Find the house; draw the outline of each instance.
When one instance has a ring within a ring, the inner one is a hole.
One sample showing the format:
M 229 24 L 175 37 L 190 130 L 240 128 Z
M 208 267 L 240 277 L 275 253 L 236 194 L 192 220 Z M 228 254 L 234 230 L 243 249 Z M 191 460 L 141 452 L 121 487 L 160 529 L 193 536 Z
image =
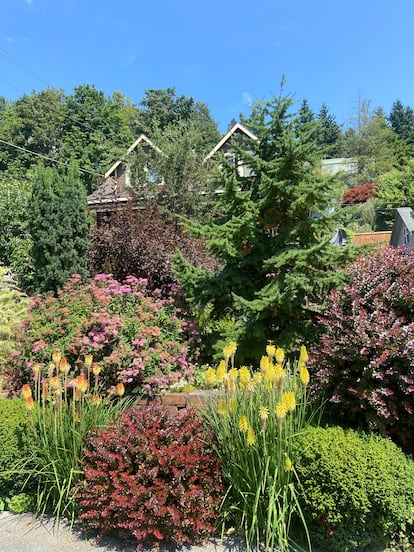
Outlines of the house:
M 353 159 L 349 158 L 334 158 L 330 159 L 322 159 L 322 173 L 326 175 L 332 175 L 340 173 L 349 174 L 354 174 L 357 170 L 357 163 Z
M 251 176 L 252 170 L 244 164 L 242 160 L 236 158 L 234 150 L 234 145 L 241 147 L 249 141 L 257 141 L 258 139 L 254 134 L 240 123 L 236 123 L 223 137 L 213 149 L 208 153 L 204 159 L 204 163 L 206 163 L 217 154 L 223 155 L 226 159 L 228 163 L 233 164 L 237 163 L 237 169 L 239 176 L 244 177 Z
M 152 155 L 154 152 L 161 153 L 158 147 L 147 137 L 142 133 L 128 149 L 123 157 L 115 162 L 104 175 L 103 181 L 94 192 L 87 197 L 87 204 L 89 209 L 96 212 L 110 212 L 127 203 L 132 199 L 134 190 L 131 180 L 131 168 L 130 161 L 133 154 L 140 151 L 147 155 Z M 148 180 L 151 180 L 153 176 L 147 167 L 144 168 L 148 175 Z
M 399 247 L 404 246 L 408 248 L 414 247 L 414 221 L 412 209 L 409 207 L 396 208 L 396 210 L 390 241 L 390 245 L 394 247 Z

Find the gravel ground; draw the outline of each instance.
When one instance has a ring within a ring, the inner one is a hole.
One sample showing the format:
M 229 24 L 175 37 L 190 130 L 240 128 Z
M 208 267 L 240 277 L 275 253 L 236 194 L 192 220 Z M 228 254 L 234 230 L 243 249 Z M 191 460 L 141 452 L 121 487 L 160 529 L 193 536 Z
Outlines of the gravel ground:
M 15 514 L 3 511 L 0 515 L 0 552 L 135 552 L 136 546 L 126 544 L 114 539 L 106 539 L 100 542 L 93 538 L 87 538 L 75 529 L 71 530 L 63 521 L 56 529 L 51 519 L 40 520 L 34 520 L 30 514 Z M 212 540 L 203 545 L 183 547 L 182 552 L 241 552 L 246 549 L 237 539 L 227 538 L 222 541 L 218 539 Z M 170 551 L 171 547 L 162 547 L 162 551 Z

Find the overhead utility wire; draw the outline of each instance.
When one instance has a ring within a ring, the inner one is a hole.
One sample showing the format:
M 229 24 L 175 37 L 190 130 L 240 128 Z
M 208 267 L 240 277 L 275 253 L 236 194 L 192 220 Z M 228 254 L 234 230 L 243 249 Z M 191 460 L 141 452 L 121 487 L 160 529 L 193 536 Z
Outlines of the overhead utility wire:
M 33 75 L 39 80 L 44 83 L 50 88 L 54 88 L 53 85 L 33 71 L 28 67 L 18 60 L 9 54 L 4 50 L 0 48 L 0 55 L 4 57 L 13 63 L 21 69 L 26 72 Z M 118 145 L 124 147 L 124 144 L 120 142 L 115 142 L 106 136 L 103 132 L 98 129 L 95 129 L 89 125 L 66 113 L 64 116 L 68 118 L 82 126 L 87 129 L 97 133 L 103 137 L 107 141 L 118 146 Z M 26 93 L 23 89 L 17 87 L 8 82 L 3 79 L 2 80 L 9 86 L 21 92 Z M 83 110 L 94 118 L 97 118 L 95 113 L 92 112 L 87 109 Z M 48 107 L 52 107 L 57 114 L 57 109 L 52 106 Z
M 68 162 L 52 158 L 25 148 L 6 141 L 2 139 L 0 139 L 0 143 L 2 143 L 9 146 L 19 150 L 24 151 L 31 154 L 52 162 L 62 164 L 66 166 L 68 165 Z M 87 169 L 79 168 L 80 171 L 83 172 L 99 176 L 103 176 L 105 175 Z

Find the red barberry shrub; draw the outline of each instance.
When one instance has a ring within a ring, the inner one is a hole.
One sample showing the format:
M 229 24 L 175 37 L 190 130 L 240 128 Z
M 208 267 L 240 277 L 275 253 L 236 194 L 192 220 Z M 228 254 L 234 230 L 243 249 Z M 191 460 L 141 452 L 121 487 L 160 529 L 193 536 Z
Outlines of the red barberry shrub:
M 333 291 L 327 299 L 324 312 L 320 319 L 322 334 L 319 345 L 312 350 L 310 356 L 316 382 L 314 391 L 328 400 L 325 409 L 328 420 L 376 431 L 391 438 L 409 452 L 414 453 L 414 253 L 386 247 L 369 256 L 359 258 L 349 271 L 349 283 L 341 290 Z
M 101 367 L 99 381 L 105 391 L 120 382 L 124 383 L 127 391 L 142 392 L 155 392 L 191 375 L 194 369 L 188 358 L 187 335 L 184 328 L 184 322 L 179 319 L 173 300 L 147 294 L 146 281 L 130 276 L 122 283 L 106 274 L 99 274 L 85 284 L 78 275 L 74 275 L 56 297 L 37 295 L 32 302 L 28 318 L 23 321 L 16 335 L 16 349 L 12 354 L 6 370 L 6 384 L 12 392 L 18 392 L 23 384 L 31 380 L 33 365 L 40 365 L 44 378 L 48 373 L 49 363 L 54 351 L 58 350 L 66 357 L 71 367 L 71 376 L 77 376 L 83 367 L 77 362 L 87 354 L 93 354 L 93 361 Z
M 177 222 L 170 221 L 149 205 L 145 210 L 138 210 L 134 211 L 130 208 L 116 211 L 105 221 L 95 225 L 92 231 L 89 259 L 89 267 L 91 274 L 110 272 L 116 279 L 121 280 L 130 275 L 147 280 L 147 290 L 160 289 L 163 295 L 169 294 L 170 288 L 176 282 L 171 265 L 171 256 L 178 250 L 193 264 L 201 268 L 212 270 L 217 266 L 216 261 L 207 254 L 202 242 L 185 234 Z
M 351 188 L 344 193 L 341 202 L 342 205 L 351 205 L 364 202 L 368 200 L 377 196 L 377 183 L 365 183 Z
M 128 541 L 152 543 L 170 542 L 177 545 L 202 541 L 215 531 L 220 503 L 223 497 L 223 487 L 219 461 L 212 447 L 212 436 L 192 410 L 183 410 L 175 413 L 163 406 L 150 406 L 127 409 L 110 427 L 92 436 L 84 448 L 84 480 L 79 487 L 78 497 L 81 508 L 80 519 L 89 527 L 103 533 L 114 532 Z

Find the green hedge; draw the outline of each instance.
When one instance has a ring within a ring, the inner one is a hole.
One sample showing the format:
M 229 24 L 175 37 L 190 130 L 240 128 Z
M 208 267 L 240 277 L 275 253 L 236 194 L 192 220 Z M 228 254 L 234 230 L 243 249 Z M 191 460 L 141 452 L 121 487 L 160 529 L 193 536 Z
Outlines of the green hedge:
M 28 447 L 26 433 L 26 429 L 29 418 L 29 414 L 23 400 L 18 399 L 0 399 L 0 499 L 8 498 L 21 492 L 25 479 L 25 474 L 13 472 L 19 460 L 27 458 L 28 452 Z
M 377 436 L 364 434 L 336 427 L 329 428 L 310 428 L 299 438 L 297 443 L 299 456 L 296 469 L 303 488 L 301 498 L 315 550 L 335 552 L 347 552 L 355 550 L 381 550 L 390 543 L 391 539 L 410 518 L 414 504 L 414 462 L 390 441 Z

